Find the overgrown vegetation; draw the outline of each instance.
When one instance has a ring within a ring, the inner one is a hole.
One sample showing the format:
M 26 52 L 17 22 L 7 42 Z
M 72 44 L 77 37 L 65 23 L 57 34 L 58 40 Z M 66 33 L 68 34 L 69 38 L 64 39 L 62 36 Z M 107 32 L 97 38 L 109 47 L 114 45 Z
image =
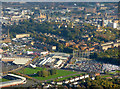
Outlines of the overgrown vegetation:
M 120 79 L 115 78 L 111 79 L 108 79 L 102 78 L 99 76 L 98 76 L 94 79 L 96 80 L 92 80 L 89 78 L 85 79 L 86 82 L 82 81 L 81 84 L 82 85 L 86 88 L 89 89 L 119 89 L 120 87 Z
M 116 65 L 120 65 L 120 56 L 119 58 L 120 53 L 118 48 L 113 48 L 109 49 L 105 51 L 101 52 L 93 53 L 90 55 L 90 58 L 93 59 L 107 63 L 116 64 Z
M 105 31 L 102 32 L 96 31 L 97 27 L 93 26 L 90 24 L 83 23 L 85 24 L 80 23 L 75 25 L 74 28 L 72 28 L 73 24 L 71 23 L 68 24 L 64 22 L 61 23 L 57 22 L 47 22 L 39 23 L 34 21 L 36 20 L 31 19 L 30 20 L 26 20 L 22 21 L 19 22 L 19 25 L 14 25 L 16 24 L 9 26 L 4 26 L 3 24 L 3 29 L 10 29 L 10 31 L 11 37 L 15 37 L 16 34 L 29 33 L 30 33 L 33 38 L 35 38 L 35 40 L 40 42 L 44 42 L 48 44 L 57 46 L 57 51 L 63 52 L 72 53 L 73 49 L 73 47 L 66 47 L 64 43 L 60 42 L 55 39 L 48 37 L 45 36 L 44 33 L 53 34 L 57 36 L 59 36 L 63 38 L 65 38 L 66 41 L 73 40 L 75 42 L 81 42 L 83 40 L 82 36 L 87 35 L 88 35 L 91 40 L 89 41 L 85 41 L 86 44 L 91 47 L 91 44 L 94 42 L 102 43 L 110 41 L 113 41 L 119 37 L 119 31 L 115 29 L 108 27 L 110 28 L 103 28 Z M 34 45 L 37 47 L 39 47 L 39 44 L 36 44 L 38 45 Z M 67 25 L 67 27 L 64 26 Z
M 39 77 L 48 77 L 49 75 L 53 75 L 57 73 L 56 69 L 49 69 L 51 70 L 46 70 L 38 71 L 37 74 Z

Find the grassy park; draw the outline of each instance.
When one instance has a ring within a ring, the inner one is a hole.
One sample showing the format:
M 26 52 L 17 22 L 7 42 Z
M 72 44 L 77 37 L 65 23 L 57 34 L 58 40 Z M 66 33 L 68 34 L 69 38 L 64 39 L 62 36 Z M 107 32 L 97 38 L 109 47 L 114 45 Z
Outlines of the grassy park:
M 64 70 L 57 70 L 57 74 L 51 75 L 47 77 L 33 77 L 39 80 L 46 80 L 59 77 L 63 76 L 67 76 L 68 75 L 78 73 L 76 72 Z
M 77 72 L 74 71 L 68 71 L 68 70 L 57 70 L 57 74 L 54 74 L 54 75 L 50 75 L 48 77 L 31 76 L 32 77 L 42 81 L 42 80 L 48 80 L 49 79 L 57 78 L 62 76 L 66 76 L 66 77 L 58 79 L 58 81 L 60 81 L 65 79 L 67 79 L 72 77 L 74 77 L 82 74 L 82 73 L 81 74 L 76 74 Z M 38 72 L 39 71 L 43 70 L 43 68 L 40 67 L 38 67 L 34 69 L 33 68 L 26 68 L 17 72 L 22 73 L 27 75 L 31 75 Z M 47 68 L 44 69 L 44 70 L 47 70 Z M 72 75 L 72 76 L 68 76 L 68 75 Z M 72 74 L 73 74 L 73 75 Z
M 80 73 L 82 74 L 77 74 L 70 76 L 58 79 L 57 80 L 57 81 L 61 81 L 71 78 L 82 75 L 83 74 L 85 73 Z
M 105 75 L 101 76 L 102 78 L 111 77 L 113 76 L 111 75 Z
M 38 72 L 39 71 L 43 70 L 43 68 L 41 67 L 36 67 L 35 69 L 31 68 L 26 68 L 19 71 L 17 72 L 22 73 L 28 75 L 29 74 L 33 74 Z M 45 69 L 46 71 L 46 68 Z
M 116 70 L 116 73 L 120 73 L 120 70 Z

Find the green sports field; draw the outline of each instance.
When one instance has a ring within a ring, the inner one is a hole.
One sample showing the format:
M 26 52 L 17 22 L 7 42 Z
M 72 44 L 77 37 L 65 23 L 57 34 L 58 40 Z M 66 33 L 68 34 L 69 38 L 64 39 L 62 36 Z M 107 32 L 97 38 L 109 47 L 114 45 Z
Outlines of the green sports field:
M 111 75 L 105 75 L 101 76 L 102 78 L 111 77 L 113 76 Z
M 41 67 L 36 67 L 35 69 L 31 68 L 26 68 L 19 71 L 18 70 L 19 73 L 28 74 L 33 74 L 38 72 L 39 71 L 40 71 L 44 69 Z M 46 71 L 46 68 L 45 69 Z
M 57 80 L 63 80 L 69 78 L 73 76 L 82 75 L 80 74 L 75 74 L 78 72 L 66 70 L 59 70 L 58 68 L 57 73 L 58 74 L 51 75 L 47 77 L 42 77 L 34 76 L 30 76 L 32 77 L 42 81 L 45 80 L 57 78 L 63 76 L 67 76 L 65 77 Z M 26 68 L 17 72 L 22 73 L 27 75 L 31 75 L 38 72 L 39 71 L 43 70 L 43 68 L 39 67 L 38 67 L 34 69 L 32 68 Z M 72 75 L 70 76 L 68 78 L 68 75 Z M 45 70 L 47 70 L 46 67 Z
M 117 70 L 116 73 L 120 73 L 120 70 Z
M 82 74 L 77 74 L 70 76 L 58 79 L 57 81 L 61 81 L 71 78 L 82 75 L 83 74 L 85 73 L 80 73 Z
M 39 80 L 49 80 L 47 79 L 57 78 L 63 76 L 67 76 L 68 75 L 78 73 L 76 72 L 64 70 L 57 70 L 57 74 L 48 76 L 49 77 L 33 77 Z

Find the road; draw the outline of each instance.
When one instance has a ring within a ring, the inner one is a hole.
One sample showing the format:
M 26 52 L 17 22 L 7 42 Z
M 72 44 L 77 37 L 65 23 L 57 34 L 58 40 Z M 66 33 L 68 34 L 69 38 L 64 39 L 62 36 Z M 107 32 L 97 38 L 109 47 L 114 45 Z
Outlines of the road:
M 34 62 L 38 60 L 35 59 L 38 59 L 38 57 L 37 55 L 34 59 L 33 61 L 33 59 L 28 61 L 26 64 L 15 69 L 9 71 L 3 72 L 1 72 L 3 76 L 8 74 L 10 72 L 14 72 L 23 68 L 24 68 L 30 64 L 34 61 Z M 40 58 L 41 58 L 47 55 L 43 55 L 39 57 Z
M 33 59 L 34 60 L 29 61 L 23 66 L 20 67 L 16 69 L 14 69 L 10 71 L 5 72 L 2 74 L 7 74 L 9 72 L 14 72 L 15 74 L 15 71 L 19 70 L 26 67 L 27 66 L 32 63 L 34 64 L 35 63 L 39 61 L 37 60 L 46 56 L 47 55 L 43 55 L 39 57 L 38 56 Z M 19 75 L 26 77 L 28 79 L 29 79 L 35 83 L 39 83 L 37 84 L 44 82 L 50 81 L 58 79 L 59 78 L 54 78 L 46 80 L 41 81 L 41 80 L 36 79 L 32 77 L 30 77 L 24 74 L 20 74 L 19 72 Z M 63 78 L 66 77 L 73 76 L 84 72 L 77 72 L 77 73 L 64 76 L 59 76 Z M 29 85 L 31 83 L 26 83 Z M 71 71 L 73 71 L 72 69 Z M 62 70 L 62 69 L 61 68 L 61 70 Z M 16 74 L 17 74 L 17 73 L 16 72 Z M 28 82 L 29 82 L 29 81 L 28 80 Z

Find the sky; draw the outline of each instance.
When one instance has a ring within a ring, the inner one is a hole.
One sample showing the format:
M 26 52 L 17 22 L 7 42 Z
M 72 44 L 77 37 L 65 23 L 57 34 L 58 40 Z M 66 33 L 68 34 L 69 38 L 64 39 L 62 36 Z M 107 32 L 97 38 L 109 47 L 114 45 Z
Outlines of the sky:
M 0 1 L 5 2 L 119 2 L 120 0 L 0 0 Z

